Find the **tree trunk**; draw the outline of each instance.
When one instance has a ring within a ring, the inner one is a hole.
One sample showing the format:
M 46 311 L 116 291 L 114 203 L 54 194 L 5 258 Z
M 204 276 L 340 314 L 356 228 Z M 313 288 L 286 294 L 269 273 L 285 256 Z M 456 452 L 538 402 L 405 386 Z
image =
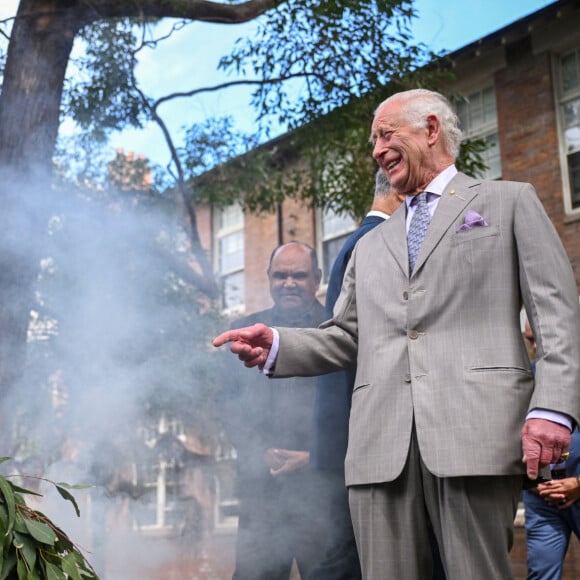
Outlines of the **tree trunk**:
M 54 2 L 43 0 L 21 0 L 7 55 L 0 106 L 0 229 L 0 397 L 4 397 L 18 379 L 23 368 L 28 327 L 40 257 L 39 238 L 46 223 L 48 204 L 39 202 L 49 198 L 51 162 L 59 125 L 59 113 L 65 73 L 75 35 L 82 24 L 72 11 L 56 11 Z
M 42 175 L 49 171 L 59 126 L 59 113 L 66 69 L 75 36 L 83 23 L 74 10 L 56 10 L 55 2 L 46 0 L 22 0 L 14 24 L 8 51 L 0 104 L 0 168 L 9 168 L 13 171 L 33 172 Z

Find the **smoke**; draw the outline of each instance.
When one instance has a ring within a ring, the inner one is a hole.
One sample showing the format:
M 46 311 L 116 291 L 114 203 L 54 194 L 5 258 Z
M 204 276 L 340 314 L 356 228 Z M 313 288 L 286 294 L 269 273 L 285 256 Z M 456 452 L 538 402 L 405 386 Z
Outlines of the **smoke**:
M 187 276 L 192 258 L 186 232 L 181 228 L 171 201 L 133 192 L 85 191 L 47 184 L 24 187 L 19 180 L 4 179 L 0 239 L 2 275 L 0 291 L 3 332 L 1 348 L 5 389 L 2 401 L 3 454 L 14 458 L 3 470 L 30 474 L 31 464 L 51 481 L 92 485 L 92 489 L 72 491 L 79 503 L 81 519 L 46 481 L 40 486 L 44 497 L 36 507 L 48 515 L 83 548 L 102 578 L 126 580 L 155 576 L 154 571 L 173 555 L 174 546 L 157 533 L 170 529 L 188 536 L 187 554 L 193 555 L 210 525 L 208 518 L 213 490 L 214 462 L 224 436 L 213 409 L 215 380 L 208 345 L 217 321 L 208 303 Z M 165 498 L 159 503 L 159 481 L 163 476 Z M 23 487 L 34 486 L 34 479 L 24 478 Z M 186 484 L 195 476 L 203 483 Z
M 233 567 L 237 498 L 251 511 L 255 502 L 264 542 L 253 536 L 241 539 L 246 561 L 267 564 L 271 557 L 269 540 L 296 545 L 307 540 L 311 560 L 322 555 L 322 523 L 312 517 L 327 500 L 306 471 L 272 482 L 264 456 L 265 447 L 307 451 L 314 401 L 314 379 L 271 381 L 244 367 L 225 349 L 215 354 L 209 340 L 227 326 L 196 287 L 191 272 L 192 255 L 187 233 L 182 227 L 171 200 L 133 192 L 90 191 L 46 184 L 33 187 L 6 177 L 0 226 L 0 316 L 5 330 L 0 336 L 0 363 L 10 362 L 11 374 L 0 366 L 0 376 L 6 386 L 1 405 L 2 455 L 14 457 L 2 470 L 43 476 L 42 481 L 23 477 L 22 486 L 31 487 L 40 481 L 41 500 L 26 498 L 62 528 L 85 553 L 103 580 L 182 579 L 187 577 L 230 578 Z M 93 487 L 73 490 L 81 512 L 80 519 L 46 480 Z M 262 268 L 264 285 L 268 284 L 265 263 Z M 260 505 L 263 490 L 269 502 Z

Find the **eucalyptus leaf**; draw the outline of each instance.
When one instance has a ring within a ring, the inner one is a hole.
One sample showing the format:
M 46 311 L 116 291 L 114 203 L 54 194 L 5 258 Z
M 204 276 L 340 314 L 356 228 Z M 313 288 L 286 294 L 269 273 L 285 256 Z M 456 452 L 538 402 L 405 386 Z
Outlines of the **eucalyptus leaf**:
M 29 495 L 34 495 L 40 497 L 44 496 L 42 494 L 26 488 L 23 488 L 11 482 L 10 481 L 12 488 L 13 488 L 15 492 L 22 494 Z
M 73 580 L 82 580 L 80 573 L 77 566 L 77 562 L 74 554 L 70 553 L 62 559 L 62 568 L 65 573 Z
M 41 543 L 53 546 L 57 538 L 55 532 L 48 524 L 38 521 L 27 519 L 25 519 L 25 525 L 28 531 L 33 538 Z
M 0 477 L 0 491 L 4 499 L 5 504 L 7 508 L 8 519 L 6 533 L 10 532 L 14 525 L 16 512 L 15 507 L 15 499 L 13 490 L 10 484 L 4 477 Z
M 73 495 L 68 491 L 64 488 L 62 483 L 58 484 L 54 484 L 59 494 L 65 499 L 69 501 L 73 504 L 77 517 L 80 517 L 80 510 L 76 501 Z
M 4 537 L 7 533 L 8 519 L 7 509 L 4 503 L 0 502 L 0 537 Z
M 10 551 L 8 555 L 4 561 L 0 575 L 0 580 L 7 580 L 10 576 L 16 565 L 16 555 L 15 551 Z
M 17 547 L 15 542 L 18 541 L 20 545 L 20 550 L 22 555 L 26 561 L 28 569 L 32 570 L 36 564 L 37 552 L 36 553 L 37 546 L 33 539 L 29 536 L 21 534 L 15 532 L 14 537 L 15 535 L 14 545 Z
M 26 534 L 27 532 L 24 515 L 18 510 L 16 513 L 15 521 L 13 530 L 22 534 Z
M 19 560 L 18 558 L 16 569 L 17 567 L 17 574 L 18 580 L 28 580 L 28 569 L 25 563 L 24 559 L 20 558 Z
M 55 525 L 43 513 L 30 509 L 26 504 L 21 493 L 26 494 L 29 490 L 19 487 L 19 493 L 14 493 L 15 486 L 0 475 L 0 530 L 3 541 L 0 545 L 0 580 L 77 580 L 98 580 L 95 572 L 80 551 L 62 530 Z M 70 501 L 77 507 L 73 497 L 64 487 L 54 484 L 64 498 Z M 11 520 L 11 529 L 7 529 L 10 518 L 9 511 L 13 514 Z M 88 486 L 77 486 L 82 489 Z
M 66 580 L 66 574 L 55 565 L 47 561 L 45 566 L 46 576 L 46 580 Z
M 91 489 L 95 487 L 94 485 L 88 484 L 69 484 L 65 482 L 57 482 L 56 485 L 67 489 L 80 490 Z

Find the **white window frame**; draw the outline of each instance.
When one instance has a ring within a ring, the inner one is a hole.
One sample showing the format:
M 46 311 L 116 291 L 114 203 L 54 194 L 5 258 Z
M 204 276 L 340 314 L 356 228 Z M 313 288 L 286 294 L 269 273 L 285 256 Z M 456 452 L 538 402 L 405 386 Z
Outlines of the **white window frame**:
M 214 479 L 215 499 L 213 515 L 213 528 L 215 532 L 231 532 L 236 530 L 238 526 L 239 516 L 239 499 L 234 496 L 223 497 L 222 486 L 220 478 L 216 475 Z
M 487 141 L 494 139 L 497 145 L 497 150 L 492 152 L 488 149 L 482 155 L 483 159 L 488 166 L 488 168 L 481 177 L 488 179 L 500 179 L 502 175 L 501 158 L 501 150 L 500 152 L 495 88 L 493 81 L 489 81 L 484 84 L 479 85 L 468 90 L 461 91 L 461 97 L 454 99 L 454 105 L 459 115 L 458 105 L 462 102 L 470 113 L 472 110 L 472 103 L 476 97 L 483 99 L 484 91 L 490 91 L 493 93 L 494 103 L 493 115 L 480 123 L 474 125 L 468 122 L 467 127 L 460 116 L 461 123 L 460 126 L 463 132 L 464 139 L 484 139 Z M 494 167 L 498 168 L 494 172 Z
M 331 209 L 322 209 L 318 208 L 316 214 L 317 242 L 317 251 L 320 261 L 320 267 L 322 270 L 322 286 L 326 288 L 335 257 L 327 258 L 327 248 L 329 243 L 341 240 L 345 241 L 358 227 L 358 222 L 353 218 L 345 214 L 339 215 Z M 343 227 L 339 227 L 331 232 L 325 231 L 325 224 L 330 219 L 336 219 L 344 219 Z
M 580 215 L 580 190 L 578 194 L 579 199 L 577 207 L 573 207 L 573 194 L 571 182 L 569 159 L 569 154 L 576 154 L 580 153 L 580 144 L 568 152 L 565 121 L 564 107 L 570 103 L 576 101 L 580 101 L 580 46 L 575 46 L 569 50 L 563 51 L 554 57 L 554 80 L 555 101 L 557 104 L 557 115 L 558 129 L 559 151 L 562 179 L 562 188 L 565 213 L 568 215 Z M 576 69 L 578 77 L 578 85 L 564 92 L 562 69 L 562 59 L 573 54 L 576 56 Z
M 135 529 L 145 534 L 154 533 L 168 533 L 175 529 L 175 523 L 176 517 L 172 514 L 179 513 L 180 486 L 175 465 L 172 461 L 167 462 L 162 459 L 158 461 L 147 465 L 146 473 L 156 477 L 143 481 L 144 488 L 150 491 L 150 501 L 144 501 L 139 506 L 140 512 L 133 524 Z M 182 422 L 178 420 L 168 420 L 166 416 L 162 415 L 156 424 L 142 425 L 141 432 L 144 442 L 149 447 L 153 447 L 160 436 L 165 433 L 171 433 L 179 439 L 183 439 L 184 428 Z M 143 523 L 143 519 L 149 519 L 149 523 Z M 178 499 L 177 503 L 173 500 Z
M 222 312 L 228 315 L 242 313 L 245 309 L 245 281 L 244 277 L 245 265 L 244 247 L 245 243 L 244 228 L 245 222 L 243 210 L 239 204 L 234 204 L 223 209 L 218 209 L 213 212 L 214 216 L 214 269 L 217 273 L 222 291 Z M 221 261 L 221 247 L 224 240 L 231 236 L 241 236 L 242 246 L 241 250 L 242 258 L 241 263 L 229 268 L 223 268 Z M 226 305 L 225 286 L 226 280 L 234 276 L 241 277 L 243 284 L 240 301 L 230 306 Z M 222 217 L 226 211 L 235 208 L 240 209 L 239 220 L 229 224 L 222 225 Z

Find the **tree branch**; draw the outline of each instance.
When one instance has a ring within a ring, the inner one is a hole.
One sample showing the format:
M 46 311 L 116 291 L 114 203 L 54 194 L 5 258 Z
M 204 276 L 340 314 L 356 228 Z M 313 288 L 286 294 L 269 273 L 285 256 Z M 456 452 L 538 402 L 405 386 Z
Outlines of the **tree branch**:
M 4 19 L 0 20 L 0 26 L 7 24 L 12 21 L 15 20 L 15 17 L 11 17 Z M 0 30 L 0 35 L 9 41 L 11 36 L 2 30 Z
M 133 88 L 139 95 L 144 105 L 148 109 L 154 120 L 162 131 L 174 165 L 177 171 L 176 182 L 176 188 L 179 196 L 178 205 L 181 204 L 185 212 L 189 228 L 190 239 L 192 243 L 191 248 L 201 270 L 201 275 L 190 268 L 189 278 L 195 285 L 211 299 L 217 298 L 219 292 L 208 257 L 202 247 L 197 226 L 196 212 L 191 199 L 187 191 L 182 164 L 167 125 L 138 86 L 133 76 L 132 81 Z M 182 277 L 185 277 L 182 270 Z
M 215 2 L 208 0 L 140 0 L 132 2 L 120 2 L 116 0 L 83 0 L 85 13 L 93 20 L 102 18 L 119 17 L 150 17 L 159 18 L 163 17 L 180 18 L 226 24 L 237 24 L 250 21 L 260 16 L 270 9 L 274 8 L 286 0 L 251 0 L 238 4 Z
M 315 77 L 320 76 L 315 73 L 305 73 L 301 72 L 274 78 L 257 80 L 246 79 L 226 82 L 209 87 L 204 87 L 184 92 L 177 92 L 166 95 L 156 100 L 152 106 L 156 109 L 164 102 L 178 98 L 189 97 L 208 92 L 213 92 L 236 86 L 245 86 L 273 84 L 297 78 L 302 78 Z

